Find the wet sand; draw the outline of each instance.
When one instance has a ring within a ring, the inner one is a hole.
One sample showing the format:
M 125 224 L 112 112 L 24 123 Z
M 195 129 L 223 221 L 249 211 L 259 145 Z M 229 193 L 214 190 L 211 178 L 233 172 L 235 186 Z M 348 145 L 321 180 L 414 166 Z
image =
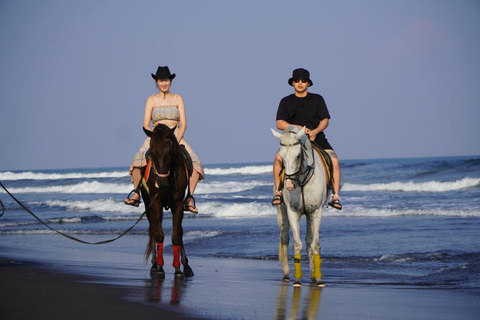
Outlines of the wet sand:
M 68 269 L 58 270 L 58 262 L 41 264 L 5 257 L 0 260 L 0 314 L 2 319 L 212 319 L 480 319 L 480 295 L 478 290 L 470 291 L 439 289 L 421 289 L 386 287 L 371 285 L 348 285 L 331 283 L 326 279 L 327 287 L 319 289 L 306 282 L 300 289 L 292 288 L 291 283 L 282 283 L 280 269 L 275 261 L 191 258 L 191 265 L 196 274 L 194 278 L 185 280 L 175 280 L 172 267 L 166 266 L 166 279 L 150 278 L 147 267 L 130 280 L 114 277 L 94 277 L 68 273 Z

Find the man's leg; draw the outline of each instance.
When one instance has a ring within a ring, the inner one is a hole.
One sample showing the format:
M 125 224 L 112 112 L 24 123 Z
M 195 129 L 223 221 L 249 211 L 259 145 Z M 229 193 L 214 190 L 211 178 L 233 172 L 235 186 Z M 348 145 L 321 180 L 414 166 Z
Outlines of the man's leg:
M 282 160 L 277 151 L 273 165 L 273 170 L 274 190 L 274 197 L 272 201 L 272 205 L 279 205 L 283 203 L 283 195 L 281 191 L 278 189 L 280 189 L 281 179 L 280 175 L 282 170 Z
M 324 150 L 329 154 L 332 161 L 333 169 L 334 184 L 333 188 L 331 206 L 332 206 L 337 209 L 342 209 L 342 206 L 340 202 L 339 192 L 340 188 L 341 172 L 339 162 L 339 160 L 334 151 L 335 150 L 329 149 Z

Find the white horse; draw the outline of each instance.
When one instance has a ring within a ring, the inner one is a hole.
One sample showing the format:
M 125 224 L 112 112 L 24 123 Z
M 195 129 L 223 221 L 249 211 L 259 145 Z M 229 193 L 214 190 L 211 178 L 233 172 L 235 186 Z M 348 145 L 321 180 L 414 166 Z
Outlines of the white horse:
M 319 232 L 323 207 L 327 198 L 327 189 L 326 174 L 323 162 L 318 153 L 313 149 L 309 139 L 304 135 L 305 127 L 301 131 L 295 126 L 288 126 L 282 134 L 272 129 L 272 134 L 280 140 L 280 147 L 279 154 L 283 162 L 285 178 L 283 191 L 284 199 L 284 204 L 277 206 L 277 218 L 280 230 L 279 261 L 282 266 L 285 281 L 290 281 L 288 260 L 289 226 L 292 230 L 294 258 L 294 281 L 293 286 L 301 286 L 302 271 L 301 266 L 302 243 L 300 237 L 300 219 L 302 214 L 306 215 L 307 229 L 305 240 L 309 259 L 311 281 L 319 287 L 324 287 L 325 285 L 322 279 L 321 268 Z

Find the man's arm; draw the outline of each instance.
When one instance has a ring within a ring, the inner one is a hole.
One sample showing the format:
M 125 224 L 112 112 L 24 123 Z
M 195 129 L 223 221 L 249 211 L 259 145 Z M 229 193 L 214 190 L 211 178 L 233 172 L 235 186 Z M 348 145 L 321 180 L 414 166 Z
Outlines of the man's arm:
M 317 135 L 322 132 L 327 128 L 329 123 L 329 119 L 328 118 L 324 118 L 326 119 L 321 120 L 319 124 L 315 129 L 309 131 L 305 133 L 308 134 L 311 141 L 314 141 Z M 278 127 L 278 124 L 277 125 Z
M 276 123 L 277 129 L 284 131 L 288 126 L 293 125 L 284 120 L 277 120 Z M 296 125 L 300 130 L 304 127 L 303 126 L 297 125 Z

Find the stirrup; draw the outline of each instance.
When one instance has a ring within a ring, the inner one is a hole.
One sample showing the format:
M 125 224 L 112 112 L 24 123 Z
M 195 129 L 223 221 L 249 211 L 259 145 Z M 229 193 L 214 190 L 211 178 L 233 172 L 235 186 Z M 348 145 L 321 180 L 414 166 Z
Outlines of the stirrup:
M 141 202 L 140 198 L 140 194 L 137 186 L 137 189 L 133 189 L 128 195 L 126 200 L 123 202 L 127 205 L 130 205 L 135 207 L 139 207 L 139 206 Z M 139 195 L 139 199 L 132 199 L 129 197 L 133 194 L 137 194 Z M 134 202 L 127 202 L 127 200 L 130 200 Z
M 188 195 L 184 200 L 184 208 L 183 206 L 184 211 L 186 211 L 194 213 L 198 213 L 198 208 L 196 208 L 196 204 L 195 199 L 192 195 Z M 193 203 L 193 206 L 192 204 L 188 204 L 188 200 L 191 199 L 192 199 Z M 195 210 L 197 211 L 194 211 Z
M 340 197 L 338 195 L 334 194 L 331 195 L 332 200 L 327 205 L 328 208 L 334 208 L 332 209 L 342 210 L 342 205 L 340 201 Z M 335 197 L 336 195 L 337 199 L 333 200 L 334 195 Z
M 274 192 L 274 195 L 272 201 L 272 205 L 274 206 L 278 206 L 283 204 L 284 203 L 283 192 L 281 190 L 277 190 Z M 275 201 L 279 201 L 278 203 L 274 203 Z M 275 193 L 280 193 L 280 195 L 276 194 Z

